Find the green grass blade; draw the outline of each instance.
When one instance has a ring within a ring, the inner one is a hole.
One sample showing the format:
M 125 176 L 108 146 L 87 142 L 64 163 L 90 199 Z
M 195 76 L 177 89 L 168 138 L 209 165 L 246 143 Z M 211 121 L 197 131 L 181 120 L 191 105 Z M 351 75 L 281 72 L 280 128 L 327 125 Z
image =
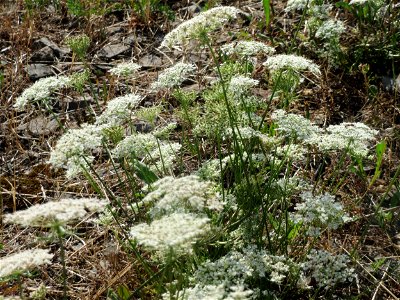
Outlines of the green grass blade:
M 270 3 L 271 5 L 270 0 L 265 0 L 261 1 L 263 2 L 264 13 L 266 22 L 266 27 L 268 28 L 269 26 L 271 14 Z

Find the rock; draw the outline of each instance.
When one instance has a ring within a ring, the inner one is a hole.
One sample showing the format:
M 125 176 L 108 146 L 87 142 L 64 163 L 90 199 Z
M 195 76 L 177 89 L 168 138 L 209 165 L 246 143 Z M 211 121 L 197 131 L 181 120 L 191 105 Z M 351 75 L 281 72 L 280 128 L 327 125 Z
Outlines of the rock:
M 139 65 L 141 65 L 143 67 L 158 67 L 162 66 L 163 62 L 161 58 L 157 56 L 152 54 L 148 54 L 139 59 Z
M 48 47 L 52 49 L 57 55 L 61 57 L 64 56 L 70 52 L 70 50 L 68 49 L 61 48 L 56 44 L 52 41 L 45 37 L 43 37 L 33 43 L 33 48 L 34 50 L 38 50 L 43 48 L 47 46 Z
M 112 35 L 116 33 L 124 31 L 122 30 L 124 29 L 120 26 L 110 26 L 105 29 L 106 34 L 108 35 Z
M 196 3 L 195 3 L 191 5 L 180 9 L 181 12 L 186 12 L 188 13 L 190 17 L 192 17 L 201 12 L 201 7 Z
M 140 133 L 146 133 L 150 132 L 153 128 L 151 125 L 146 122 L 142 121 L 138 121 L 138 122 L 134 124 L 136 131 Z
M 130 47 L 121 43 L 117 43 L 119 44 L 113 44 L 104 46 L 101 50 L 98 51 L 98 56 L 110 59 L 122 54 L 123 54 L 129 50 L 130 50 Z
M 53 71 L 51 66 L 44 64 L 30 64 L 25 69 L 29 76 L 31 80 L 36 80 L 45 77 L 51 76 L 53 75 Z
M 43 116 L 39 116 L 35 118 L 26 123 L 19 125 L 17 128 L 18 131 L 22 131 L 26 130 L 31 134 L 35 136 L 48 135 L 52 134 L 53 133 L 57 130 L 59 126 L 58 122 L 54 119 L 49 120 L 49 119 Z
M 143 37 L 132 34 L 130 35 L 129 35 L 123 39 L 123 43 L 126 45 L 134 46 L 137 41 L 139 43 L 144 41 Z
M 48 46 L 45 46 L 39 50 L 33 53 L 33 54 L 30 59 L 31 62 L 54 62 L 55 60 L 55 54 L 53 49 Z

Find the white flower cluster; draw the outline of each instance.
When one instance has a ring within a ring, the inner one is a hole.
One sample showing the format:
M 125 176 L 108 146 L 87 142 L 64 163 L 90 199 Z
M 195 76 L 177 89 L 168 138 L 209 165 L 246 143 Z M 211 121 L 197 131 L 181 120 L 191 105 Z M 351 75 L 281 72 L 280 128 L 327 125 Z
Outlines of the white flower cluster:
M 153 150 L 149 155 L 149 162 L 151 159 L 150 168 L 152 171 L 161 174 L 171 174 L 179 151 L 181 150 L 182 145 L 178 143 L 170 143 L 166 142 L 164 143 L 160 143 L 159 147 Z
M 192 246 L 198 238 L 206 234 L 210 230 L 210 226 L 208 224 L 210 220 L 206 217 L 201 217 L 188 213 L 177 212 L 164 216 L 159 219 L 154 220 L 149 224 L 143 223 L 132 227 L 130 231 L 130 235 L 140 245 L 151 250 L 155 250 L 165 255 L 172 251 L 178 254 L 190 254 L 192 251 Z
M 329 40 L 337 38 L 344 32 L 345 32 L 346 28 L 343 22 L 339 20 L 335 20 L 331 19 L 330 20 L 324 21 L 318 29 L 315 35 L 318 38 L 326 40 Z
M 133 62 L 123 62 L 110 69 L 109 71 L 112 75 L 124 77 L 128 77 L 136 73 L 141 67 L 141 66 Z
M 181 144 L 177 143 L 171 143 L 157 139 L 152 133 L 138 133 L 124 138 L 112 151 L 112 155 L 117 158 L 135 158 L 140 159 L 144 162 L 149 165 L 151 170 L 162 174 L 169 173 L 172 169 L 178 153 L 181 148 Z
M 277 146 L 274 150 L 277 156 L 283 158 L 287 160 L 292 160 L 298 162 L 306 161 L 305 160 L 308 150 L 304 146 L 297 144 L 287 144 L 282 146 Z
M 12 275 L 17 272 L 22 272 L 30 270 L 35 268 L 44 264 L 50 264 L 54 254 L 49 254 L 49 250 L 39 249 L 34 249 L 32 250 L 27 250 L 4 257 L 0 258 L 0 278 Z
M 228 139 L 233 137 L 235 132 L 235 136 L 236 135 L 238 140 L 242 139 L 243 140 L 249 140 L 253 138 L 262 138 L 263 134 L 260 132 L 248 126 L 244 127 L 240 127 L 236 128 L 235 127 L 233 131 L 232 128 L 227 128 L 224 133 L 223 136 L 224 139 Z
M 327 290 L 333 287 L 339 283 L 344 283 L 347 281 L 351 282 L 354 278 L 354 269 L 347 266 L 349 260 L 346 255 L 333 255 L 326 251 L 322 250 L 318 250 L 312 249 L 307 256 L 307 261 L 301 264 L 301 268 L 312 278 L 314 278 L 317 282 L 318 287 L 323 288 Z
M 301 116 L 296 114 L 287 113 L 283 110 L 279 109 L 274 111 L 272 115 L 272 119 L 278 124 L 277 132 L 282 132 L 287 135 L 295 137 L 301 140 L 305 140 L 309 139 L 314 136 L 319 134 L 322 130 L 318 127 L 311 123 L 311 121 Z
M 307 191 L 300 194 L 303 202 L 295 204 L 295 213 L 291 214 L 291 219 L 296 223 L 302 223 L 307 229 L 307 234 L 311 236 L 320 236 L 320 229 L 336 229 L 341 225 L 352 220 L 343 210 L 343 206 L 339 203 L 335 201 L 335 197 L 327 193 L 323 195 L 314 196 L 311 191 Z
M 203 163 L 201 167 L 198 169 L 197 174 L 200 177 L 207 180 L 219 180 L 221 177 L 222 172 L 225 168 L 228 163 L 228 161 L 224 159 L 221 160 L 217 159 L 213 159 Z
M 175 299 L 176 300 L 196 300 L 200 299 L 217 300 L 242 300 L 253 299 L 252 297 L 253 291 L 245 288 L 244 285 L 234 285 L 229 287 L 225 287 L 224 284 L 216 285 L 206 285 L 204 286 L 197 284 L 192 288 L 188 288 L 183 291 L 179 291 L 178 294 L 172 295 L 170 293 L 166 293 L 162 295 L 162 299 L 165 300 Z
M 253 41 L 239 41 L 236 43 L 233 42 L 222 46 L 220 51 L 226 55 L 237 55 L 237 56 L 246 58 L 251 56 L 255 56 L 259 54 L 264 54 L 269 55 L 274 53 L 275 49 L 261 42 Z
M 168 137 L 171 133 L 173 131 L 176 129 L 178 124 L 176 122 L 172 122 L 170 123 L 169 123 L 165 126 L 157 128 L 152 132 L 155 137 L 158 138 L 163 139 L 168 138 Z
M 362 123 L 349 123 L 345 122 L 338 125 L 331 125 L 327 127 L 325 132 L 305 118 L 299 115 L 287 113 L 283 110 L 277 110 L 272 114 L 272 118 L 278 125 L 277 131 L 282 132 L 286 135 L 295 137 L 310 145 L 314 145 L 323 152 L 331 150 L 348 150 L 353 154 L 365 157 L 368 155 L 369 149 L 369 143 L 374 140 L 378 131 L 372 129 Z
M 311 189 L 312 187 L 311 185 L 301 178 L 295 175 L 296 176 L 285 178 L 281 178 L 276 181 L 275 184 L 278 187 L 285 193 L 283 194 L 291 194 L 297 192 Z
M 233 251 L 213 262 L 208 261 L 199 266 L 190 280 L 195 287 L 186 289 L 182 295 L 190 294 L 190 298 L 180 298 L 183 299 L 209 299 L 209 298 L 195 298 L 195 295 L 215 295 L 216 298 L 210 298 L 211 299 L 248 299 L 252 292 L 247 285 L 247 282 L 252 279 L 268 278 L 268 280 L 280 285 L 289 273 L 292 261 L 282 256 L 276 256 L 270 255 L 264 250 L 259 250 L 254 246 L 247 246 L 242 251 L 244 252 Z M 234 298 L 235 292 L 239 298 Z
M 179 62 L 160 73 L 156 82 L 152 83 L 151 87 L 156 90 L 161 89 L 171 89 L 180 86 L 183 82 L 189 78 L 196 69 L 196 67 L 194 64 L 190 64 Z
M 108 201 L 94 198 L 68 199 L 63 199 L 59 201 L 55 201 L 34 205 L 25 210 L 15 212 L 11 214 L 5 215 L 5 222 L 17 224 L 24 226 L 46 226 L 51 225 L 52 222 L 56 221 L 66 223 L 79 219 L 82 219 L 89 212 L 95 212 L 103 210 L 108 203 Z
M 262 64 L 275 73 L 281 70 L 285 70 L 290 69 L 298 71 L 303 71 L 307 70 L 314 74 L 314 75 L 319 76 L 321 73 L 319 66 L 314 63 L 310 60 L 300 56 L 294 55 L 289 55 L 281 54 L 279 55 L 272 56 L 267 59 L 267 61 Z
M 368 0 L 351 0 L 349 3 L 349 5 L 362 5 L 370 1 Z
M 233 94 L 234 98 L 236 99 L 240 99 L 240 97 L 247 94 L 250 90 L 252 88 L 258 85 L 260 81 L 245 76 L 237 75 L 239 76 L 234 76 L 230 81 L 228 88 L 228 91 Z
M 227 6 L 222 6 L 218 7 L 215 7 L 201 13 L 193 18 L 182 23 L 165 36 L 163 41 L 159 47 L 168 47 L 168 48 L 179 45 L 184 44 L 191 38 L 196 38 L 200 32 L 205 31 L 210 32 L 215 30 L 221 27 L 230 20 L 236 18 L 241 11 L 235 7 Z
M 66 177 L 71 178 L 79 174 L 82 170 L 82 166 L 88 167 L 87 163 L 92 162 L 94 158 L 90 152 L 102 146 L 102 131 L 104 126 L 84 124 L 81 128 L 75 129 L 71 129 L 58 140 L 54 149 L 52 149 L 49 163 L 55 167 L 67 169 Z
M 345 122 L 338 125 L 331 125 L 326 128 L 326 134 L 320 135 L 313 135 L 308 138 L 307 143 L 316 145 L 321 151 L 338 150 L 348 150 L 352 153 L 360 156 L 367 157 L 369 150 L 369 143 L 374 140 L 378 131 L 372 129 L 362 123 L 349 123 Z
M 285 10 L 287 12 L 291 11 L 302 10 L 306 8 L 306 7 L 310 7 L 310 6 L 313 2 L 313 0 L 288 0 Z
M 101 125 L 114 126 L 123 124 L 129 117 L 131 113 L 131 109 L 136 108 L 139 104 L 143 98 L 141 96 L 134 94 L 128 94 L 123 96 L 117 97 L 113 99 L 108 103 L 105 111 L 100 115 L 96 119 L 96 124 Z
M 132 156 L 132 155 L 137 158 L 143 158 L 149 155 L 154 149 L 158 148 L 158 143 L 157 138 L 155 138 L 153 134 L 149 133 L 140 133 L 136 134 L 133 134 L 124 138 L 123 140 L 119 142 L 115 148 L 112 151 L 113 156 L 117 158 L 122 158 L 124 157 L 128 158 Z
M 70 78 L 67 76 L 50 76 L 52 77 L 43 78 L 38 80 L 31 86 L 24 91 L 16 100 L 14 107 L 19 110 L 23 109 L 30 101 L 45 101 L 49 98 L 51 94 L 57 90 L 67 86 L 70 84 Z
M 150 215 L 154 218 L 174 212 L 203 212 L 205 209 L 218 210 L 222 209 L 223 204 L 219 202 L 212 183 L 207 181 L 201 181 L 199 177 L 195 175 L 190 175 L 181 178 L 165 177 L 159 180 L 152 185 L 153 191 L 148 194 L 142 201 L 147 204 L 154 203 L 154 205 L 150 211 Z

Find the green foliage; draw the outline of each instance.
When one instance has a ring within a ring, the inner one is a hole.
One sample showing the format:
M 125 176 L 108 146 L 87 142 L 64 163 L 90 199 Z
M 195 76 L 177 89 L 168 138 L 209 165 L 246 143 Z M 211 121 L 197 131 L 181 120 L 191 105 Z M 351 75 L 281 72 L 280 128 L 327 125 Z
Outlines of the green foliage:
M 89 37 L 85 34 L 80 34 L 82 35 L 72 36 L 65 39 L 66 44 L 70 47 L 74 54 L 80 61 L 84 61 L 86 57 L 91 41 Z
M 381 173 L 381 168 L 384 152 L 385 154 L 386 147 L 386 143 L 387 142 L 383 141 L 376 145 L 376 163 L 374 175 L 369 184 L 369 186 L 370 188 L 379 177 L 380 177 Z
M 263 0 L 262 3 L 263 3 L 264 13 L 266 25 L 267 28 L 269 28 L 271 16 L 271 5 L 270 0 Z

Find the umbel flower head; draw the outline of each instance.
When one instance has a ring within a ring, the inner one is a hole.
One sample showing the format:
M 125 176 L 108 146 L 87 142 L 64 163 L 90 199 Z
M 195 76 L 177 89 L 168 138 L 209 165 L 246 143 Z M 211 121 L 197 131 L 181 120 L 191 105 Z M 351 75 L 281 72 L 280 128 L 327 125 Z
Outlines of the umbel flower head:
M 152 88 L 157 90 L 162 89 L 174 88 L 179 86 L 192 75 L 196 68 L 195 64 L 190 64 L 179 62 L 174 65 L 166 69 L 158 75 L 158 80 L 152 84 Z
M 44 264 L 50 264 L 54 254 L 49 254 L 49 250 L 39 249 L 33 249 L 31 250 L 27 250 L 0 258 L 0 279 L 4 277 L 12 275 L 18 272 L 22 272 L 30 270 Z
M 278 72 L 282 70 L 286 70 L 291 69 L 297 71 L 305 71 L 307 70 L 314 74 L 314 75 L 319 76 L 321 73 L 318 65 L 317 65 L 310 60 L 300 56 L 294 55 L 279 54 L 274 56 L 269 57 L 263 65 L 267 67 L 272 72 Z
M 81 128 L 75 129 L 71 129 L 62 136 L 57 142 L 56 146 L 51 152 L 49 163 L 58 168 L 67 168 L 67 177 L 72 178 L 78 175 L 82 170 L 82 166 L 88 167 L 88 163 L 92 162 L 94 158 L 91 154 L 91 151 L 98 148 L 102 145 L 102 137 L 103 139 L 102 131 L 105 126 L 103 125 L 92 125 L 84 124 Z
M 129 117 L 131 113 L 131 109 L 136 108 L 139 104 L 143 98 L 141 96 L 134 94 L 128 94 L 123 96 L 117 97 L 108 102 L 106 110 L 102 114 L 96 118 L 96 124 L 103 125 L 111 126 L 115 126 L 123 124 Z
M 50 76 L 52 77 L 42 78 L 37 81 L 31 86 L 24 91 L 16 100 L 14 107 L 19 110 L 21 110 L 31 101 L 46 101 L 51 95 L 55 91 L 64 87 L 68 86 L 70 82 L 70 78 L 67 76 Z
M 237 56 L 245 58 L 258 55 L 258 54 L 262 54 L 269 55 L 274 53 L 275 49 L 261 42 L 253 41 L 239 41 L 236 43 L 232 42 L 221 47 L 221 51 L 226 55 L 237 55 Z
M 142 202 L 147 204 L 151 203 L 155 204 L 149 213 L 154 217 L 158 217 L 162 215 L 178 211 L 179 212 L 202 212 L 206 209 L 210 209 L 221 210 L 223 205 L 217 200 L 217 196 L 213 188 L 213 183 L 206 181 L 201 181 L 199 177 L 195 175 L 180 177 L 182 178 L 165 177 L 159 180 L 152 185 L 153 191 L 146 195 Z
M 346 28 L 343 22 L 339 20 L 336 20 L 330 19 L 328 20 L 323 22 L 316 32 L 315 36 L 318 38 L 326 40 L 330 40 L 336 38 L 337 38 L 344 32 L 345 32 Z
M 25 210 L 15 212 L 11 214 L 5 215 L 5 222 L 8 223 L 18 224 L 24 226 L 48 226 L 55 221 L 59 222 L 66 223 L 83 218 L 89 212 L 94 212 L 103 210 L 108 203 L 108 201 L 94 198 L 68 199 L 63 199 L 59 201 L 53 201 L 42 204 L 37 204 L 32 206 Z
M 109 71 L 112 75 L 124 77 L 128 77 L 136 73 L 141 67 L 141 66 L 133 62 L 123 62 L 110 69 Z
M 345 122 L 337 125 L 331 125 L 326 128 L 326 134 L 322 135 L 314 135 L 307 140 L 307 143 L 316 145 L 321 151 L 338 150 L 348 150 L 350 153 L 364 157 L 368 156 L 369 150 L 369 143 L 374 140 L 378 131 L 370 128 L 366 125 L 362 123 L 351 123 Z
M 259 81 L 251 78 L 240 75 L 232 77 L 228 87 L 229 92 L 233 94 L 235 98 L 239 98 L 249 92 L 250 89 L 258 85 Z
M 232 19 L 237 18 L 235 17 L 242 11 L 234 7 L 228 6 L 222 6 L 218 7 L 215 7 L 203 12 L 191 19 L 182 23 L 165 36 L 163 41 L 160 47 L 171 47 L 181 45 L 186 43 L 189 39 L 193 38 L 197 38 L 200 33 L 204 31 L 210 32 L 215 30 L 223 26 L 227 22 Z
M 301 140 L 305 140 L 309 139 L 314 136 L 320 134 L 321 130 L 318 126 L 314 125 L 311 121 L 301 116 L 296 114 L 287 113 L 283 110 L 279 109 L 274 111 L 272 115 L 272 119 L 278 124 L 277 132 L 281 132 L 285 135 L 295 137 Z
M 205 235 L 210 229 L 208 217 L 200 217 L 193 214 L 185 213 L 173 213 L 156 220 L 149 224 L 143 223 L 132 227 L 130 231 L 131 237 L 146 248 L 158 251 L 163 254 L 168 254 L 172 249 L 175 253 L 179 253 L 183 254 L 192 252 L 192 246 L 200 236 Z
M 327 193 L 323 195 L 314 196 L 311 191 L 305 191 L 300 196 L 304 202 L 297 203 L 295 207 L 296 212 L 291 216 L 294 222 L 297 223 L 301 222 L 304 226 L 308 227 L 307 232 L 310 236 L 320 236 L 320 229 L 336 229 L 341 225 L 348 221 L 353 220 L 343 211 L 343 207 L 339 202 L 335 202 L 335 197 Z
M 339 283 L 344 283 L 347 281 L 353 281 L 354 277 L 354 269 L 347 266 L 350 261 L 347 255 L 333 255 L 328 252 L 324 250 L 318 250 L 312 249 L 307 256 L 307 260 L 303 263 L 301 265 L 302 270 L 306 272 L 311 277 L 315 279 L 319 288 L 323 288 L 327 290 L 333 287 Z
M 117 145 L 112 151 L 112 155 L 116 158 L 132 158 L 141 159 L 142 162 L 146 163 L 153 172 L 164 174 L 165 173 L 170 173 L 173 168 L 177 155 L 181 148 L 181 144 L 177 143 L 171 143 L 157 139 L 158 138 L 151 133 L 138 133 L 126 137 L 121 141 Z

